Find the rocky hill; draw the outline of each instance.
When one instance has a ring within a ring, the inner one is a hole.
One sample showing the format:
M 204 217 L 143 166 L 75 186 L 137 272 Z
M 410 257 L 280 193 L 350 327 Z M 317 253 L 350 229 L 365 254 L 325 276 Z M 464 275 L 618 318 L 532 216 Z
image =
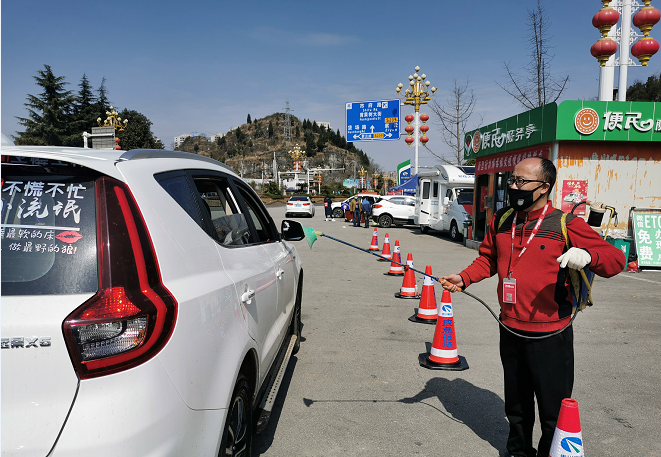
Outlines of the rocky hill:
M 296 144 L 306 153 L 302 160 L 304 169 L 317 167 L 324 168 L 345 168 L 345 172 L 328 172 L 324 174 L 324 182 L 341 182 L 344 178 L 353 177 L 355 169 L 365 168 L 371 176 L 372 172 L 380 171 L 364 152 L 354 147 L 352 143 L 348 143 L 339 130 L 333 131 L 317 125 L 315 121 L 301 120 L 291 115 L 291 142 L 285 140 L 285 113 L 276 113 L 269 116 L 241 125 L 227 133 L 224 137 L 215 142 L 210 142 L 204 137 L 188 137 L 178 149 L 183 151 L 205 155 L 225 163 L 247 178 L 272 178 L 274 152 L 279 172 L 292 170 L 293 161 L 289 154 Z

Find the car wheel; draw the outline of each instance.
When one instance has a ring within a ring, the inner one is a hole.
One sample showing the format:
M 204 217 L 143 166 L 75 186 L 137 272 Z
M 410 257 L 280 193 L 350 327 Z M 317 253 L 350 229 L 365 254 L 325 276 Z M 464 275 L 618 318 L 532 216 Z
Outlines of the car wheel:
M 456 222 L 453 220 L 451 223 L 450 232 L 450 236 L 451 240 L 456 241 L 457 241 L 461 240 L 462 236 L 458 229 Z
M 392 226 L 393 220 L 391 216 L 387 214 L 384 214 L 379 217 L 379 223 L 380 227 L 384 228 L 388 228 Z
M 296 298 L 296 302 L 294 308 L 294 314 L 292 320 L 291 326 L 290 333 L 297 336 L 297 338 L 293 348 L 292 354 L 296 354 L 300 349 L 302 321 L 301 320 L 302 289 L 303 285 L 302 281 L 299 280 L 299 284 Z
M 253 428 L 251 399 L 249 385 L 245 375 L 239 374 L 229 407 L 222 438 L 219 457 L 226 456 L 247 457 L 251 457 Z
M 336 218 L 340 218 L 343 216 L 344 212 L 341 208 L 334 208 L 332 214 L 333 217 Z
M 427 234 L 429 230 L 429 227 L 424 225 L 420 225 L 420 229 L 422 234 Z

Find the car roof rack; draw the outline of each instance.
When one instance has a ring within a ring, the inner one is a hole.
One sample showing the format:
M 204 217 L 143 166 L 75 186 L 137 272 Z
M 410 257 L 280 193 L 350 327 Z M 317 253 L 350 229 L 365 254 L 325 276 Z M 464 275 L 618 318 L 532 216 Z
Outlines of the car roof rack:
M 214 159 L 196 154 L 180 151 L 173 151 L 157 149 L 133 149 L 123 153 L 118 160 L 123 161 L 157 158 L 184 158 L 192 160 L 197 160 L 220 166 L 234 173 L 236 172 L 229 166 Z

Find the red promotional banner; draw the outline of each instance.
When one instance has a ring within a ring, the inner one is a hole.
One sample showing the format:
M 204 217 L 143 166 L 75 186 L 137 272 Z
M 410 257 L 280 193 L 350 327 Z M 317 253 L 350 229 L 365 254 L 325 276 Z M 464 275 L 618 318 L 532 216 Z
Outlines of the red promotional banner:
M 549 144 L 544 145 L 540 145 L 522 149 L 508 153 L 504 153 L 477 159 L 475 171 L 476 175 L 493 173 L 511 171 L 518 162 L 527 158 L 536 157 L 541 157 L 548 158 L 549 150 Z
M 586 199 L 588 188 L 588 180 L 564 180 L 562 186 L 562 200 L 560 209 L 564 212 L 570 212 L 574 205 Z M 581 215 L 586 215 L 586 205 L 580 205 L 574 212 L 574 214 Z

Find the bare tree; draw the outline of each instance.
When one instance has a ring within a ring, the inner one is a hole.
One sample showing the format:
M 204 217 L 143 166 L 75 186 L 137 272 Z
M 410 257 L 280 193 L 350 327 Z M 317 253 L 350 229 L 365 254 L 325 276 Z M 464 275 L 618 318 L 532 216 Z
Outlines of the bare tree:
M 468 90 L 468 80 L 465 85 L 460 85 L 455 78 L 453 87 L 450 91 L 450 95 L 443 106 L 434 100 L 430 105 L 430 109 L 440 122 L 440 129 L 444 143 L 450 147 L 452 151 L 449 158 L 437 155 L 430 150 L 431 153 L 436 156 L 444 162 L 459 165 L 463 164 L 463 141 L 466 128 L 470 118 L 474 112 L 476 103 L 476 97 L 472 90 Z
M 528 19 L 526 24 L 530 34 L 528 42 L 531 60 L 523 69 L 523 76 L 516 75 L 508 61 L 503 64 L 509 80 L 507 86 L 496 83 L 525 108 L 532 109 L 558 100 L 565 88 L 569 80 L 569 74 L 560 80 L 551 76 L 550 65 L 554 56 L 550 54 L 548 41 L 552 38 L 547 34 L 551 23 L 546 22 L 545 13 L 540 0 L 537 0 L 537 8 L 533 10 L 528 10 Z

